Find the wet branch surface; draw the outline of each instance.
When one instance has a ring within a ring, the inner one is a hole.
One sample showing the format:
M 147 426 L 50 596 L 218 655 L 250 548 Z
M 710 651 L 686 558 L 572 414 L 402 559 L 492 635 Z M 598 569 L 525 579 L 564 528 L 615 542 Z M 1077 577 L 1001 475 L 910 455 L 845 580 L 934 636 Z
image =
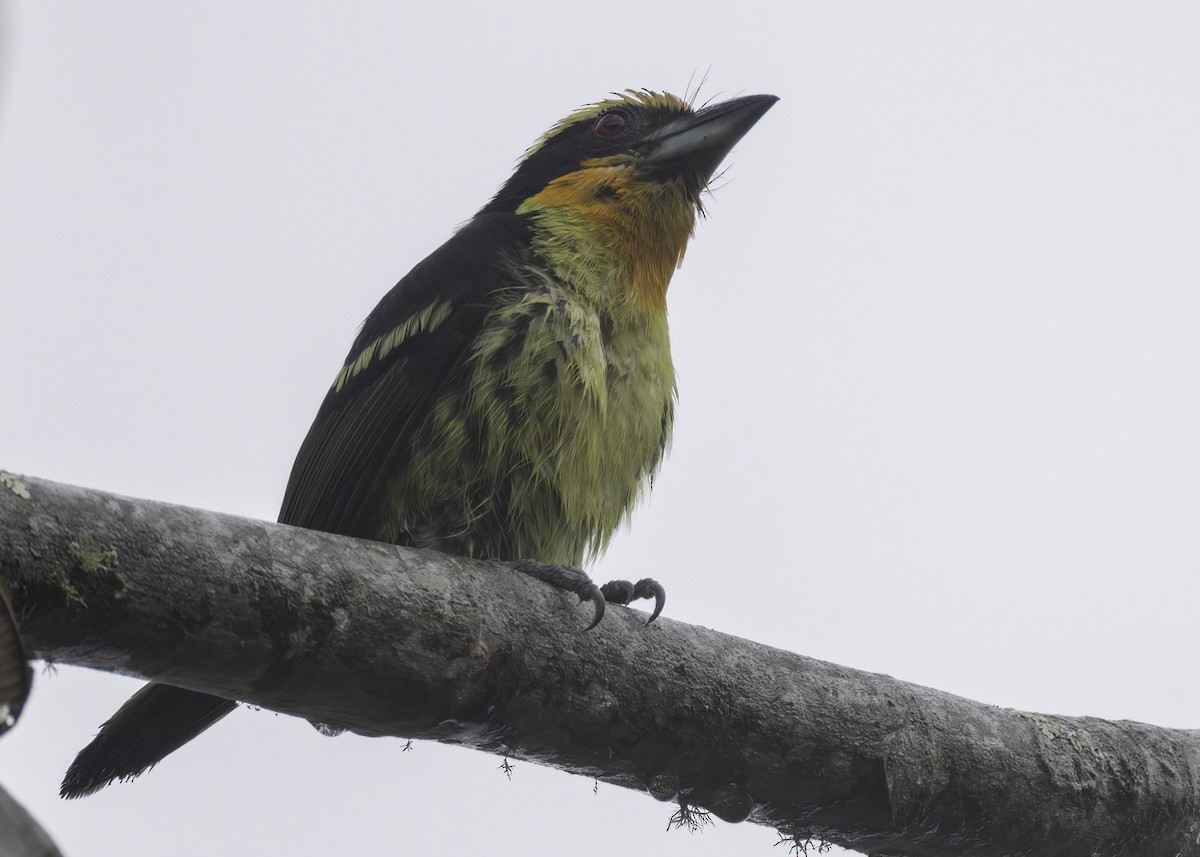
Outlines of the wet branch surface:
M 434 739 L 549 765 L 711 812 L 720 819 L 772 825 L 803 842 L 811 838 L 878 855 L 1200 856 L 1200 733 L 1135 723 L 1034 714 L 990 706 L 883 676 L 841 667 L 663 618 L 647 628 L 644 613 L 611 606 L 600 627 L 582 634 L 591 607 L 503 567 L 0 473 L 0 577 L 11 591 L 25 650 L 34 657 L 161 680 L 373 735 Z

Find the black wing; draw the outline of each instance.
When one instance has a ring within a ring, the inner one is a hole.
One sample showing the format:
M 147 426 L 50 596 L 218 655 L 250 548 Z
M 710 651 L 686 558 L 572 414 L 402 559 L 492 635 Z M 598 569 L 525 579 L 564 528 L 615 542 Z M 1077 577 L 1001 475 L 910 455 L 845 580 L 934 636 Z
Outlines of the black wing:
M 481 329 L 495 291 L 505 285 L 504 271 L 528 250 L 528 233 L 525 218 L 514 215 L 479 215 L 419 264 L 386 295 L 367 318 L 347 358 L 346 364 L 321 406 L 294 463 L 278 520 L 283 523 L 364 538 L 379 538 L 387 508 L 386 483 L 404 462 L 396 460 L 408 437 L 447 384 L 455 383 L 470 344 Z

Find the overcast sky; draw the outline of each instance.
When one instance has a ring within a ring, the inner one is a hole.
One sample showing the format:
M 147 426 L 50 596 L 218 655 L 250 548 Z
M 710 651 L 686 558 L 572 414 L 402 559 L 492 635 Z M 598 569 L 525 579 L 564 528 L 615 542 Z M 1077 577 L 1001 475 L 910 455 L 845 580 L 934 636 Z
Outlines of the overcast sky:
M 737 148 L 669 295 L 680 402 L 674 446 L 651 497 L 594 571 L 596 578 L 657 576 L 670 590 L 669 617 L 1006 707 L 1200 727 L 1200 687 L 1194 682 L 1200 585 L 1200 54 L 1200 6 L 1190 2 L 830 2 L 382 3 L 27 3 L 0 6 L 0 468 L 122 493 L 273 520 L 296 449 L 361 320 L 385 291 L 488 199 L 532 140 L 573 108 L 628 86 L 677 91 L 707 73 L 702 98 L 770 91 L 782 99 Z M 424 742 L 402 755 L 400 740 L 327 739 L 299 720 L 242 709 L 138 781 L 71 804 L 55 796 L 65 766 L 138 683 L 64 667 L 39 677 L 21 725 L 0 742 L 0 781 L 45 824 L 69 857 L 274 854 L 771 855 L 776 836 L 764 827 L 719 824 L 703 833 L 665 832 L 670 805 L 520 761 L 509 783 L 495 757 Z

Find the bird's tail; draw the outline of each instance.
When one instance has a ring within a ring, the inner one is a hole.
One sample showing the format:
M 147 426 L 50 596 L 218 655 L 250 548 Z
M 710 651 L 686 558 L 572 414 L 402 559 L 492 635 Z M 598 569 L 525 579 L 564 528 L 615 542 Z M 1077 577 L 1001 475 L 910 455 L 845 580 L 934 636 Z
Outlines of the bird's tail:
M 92 794 L 116 780 L 128 780 L 134 778 L 201 733 L 236 707 L 236 701 L 158 683 L 149 683 L 128 700 L 102 727 L 92 742 L 79 753 L 68 770 L 60 789 L 63 798 L 76 798 Z

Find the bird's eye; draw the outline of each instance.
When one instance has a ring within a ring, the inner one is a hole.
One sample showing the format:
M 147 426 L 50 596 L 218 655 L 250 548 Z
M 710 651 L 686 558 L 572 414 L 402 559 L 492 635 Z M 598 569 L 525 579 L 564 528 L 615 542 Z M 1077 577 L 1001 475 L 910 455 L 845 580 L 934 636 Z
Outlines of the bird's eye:
M 625 130 L 627 126 L 627 120 L 621 113 L 615 112 L 611 112 L 603 115 L 597 120 L 594 130 L 599 137 L 611 139 L 620 136 Z

